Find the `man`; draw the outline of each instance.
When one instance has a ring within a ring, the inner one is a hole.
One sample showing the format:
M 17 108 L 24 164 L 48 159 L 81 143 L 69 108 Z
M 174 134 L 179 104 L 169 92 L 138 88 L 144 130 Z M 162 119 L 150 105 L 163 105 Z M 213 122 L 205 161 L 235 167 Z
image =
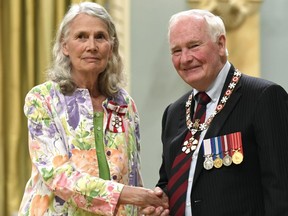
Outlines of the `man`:
M 164 192 L 157 190 L 160 196 L 168 196 L 170 205 L 170 215 L 217 216 L 231 215 L 236 216 L 288 216 L 288 96 L 284 89 L 275 83 L 258 78 L 254 78 L 243 74 L 239 71 L 227 60 L 226 35 L 223 20 L 207 11 L 201 10 L 191 10 L 178 13 L 171 17 L 169 25 L 169 40 L 173 64 L 179 75 L 185 82 L 191 86 L 192 90 L 167 107 L 164 113 L 162 123 L 162 137 L 163 147 L 162 164 L 160 170 L 160 178 L 157 186 L 161 188 Z M 145 208 L 142 213 L 161 215 L 168 215 L 167 211 Z M 209 99 L 206 104 L 202 104 L 197 97 L 199 92 Z M 204 110 L 200 117 L 193 118 L 198 114 L 198 104 Z M 189 171 L 184 171 L 186 166 Z M 204 121 L 200 120 L 204 115 Z

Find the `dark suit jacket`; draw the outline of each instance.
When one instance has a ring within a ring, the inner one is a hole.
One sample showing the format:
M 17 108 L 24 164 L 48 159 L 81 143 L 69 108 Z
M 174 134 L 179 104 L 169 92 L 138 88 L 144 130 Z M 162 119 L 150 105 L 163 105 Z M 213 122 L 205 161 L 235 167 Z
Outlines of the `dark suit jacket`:
M 193 216 L 284 216 L 288 216 L 288 96 L 284 89 L 277 84 L 258 78 L 254 78 L 243 74 L 233 93 L 222 111 L 216 115 L 205 136 L 205 139 L 241 131 L 244 155 L 244 159 L 242 163 L 238 165 L 233 164 L 227 167 L 223 166 L 219 169 L 205 170 L 203 166 L 204 157 L 202 147 L 199 153 L 193 183 L 193 187 L 191 197 L 192 212 Z M 162 123 L 162 139 L 163 147 L 162 164 L 160 170 L 160 178 L 157 185 L 167 192 L 167 183 L 170 177 L 170 171 L 175 157 L 180 149 L 187 132 L 185 120 L 185 105 L 190 91 L 172 104 L 167 107 L 164 113 Z M 234 71 L 234 67 L 232 66 L 227 77 L 222 93 L 226 90 Z

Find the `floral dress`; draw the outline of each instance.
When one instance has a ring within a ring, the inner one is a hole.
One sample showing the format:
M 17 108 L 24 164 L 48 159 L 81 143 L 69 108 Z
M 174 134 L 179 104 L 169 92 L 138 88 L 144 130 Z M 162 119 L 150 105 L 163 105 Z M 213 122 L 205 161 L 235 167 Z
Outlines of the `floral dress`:
M 104 180 L 100 178 L 96 153 L 93 119 L 93 109 L 91 99 L 87 89 L 76 89 L 72 95 L 63 95 L 58 84 L 51 80 L 33 88 L 27 95 L 25 101 L 24 112 L 28 119 L 29 141 L 29 149 L 32 162 L 32 172 L 31 177 L 27 183 L 18 215 L 52 215 L 84 216 L 89 215 L 137 215 L 137 207 L 130 205 L 118 205 L 118 200 L 124 185 L 142 186 L 142 181 L 140 173 L 139 142 L 139 116 L 134 101 L 125 90 L 121 89 L 115 97 L 107 98 L 103 103 L 104 112 L 103 125 L 103 135 L 104 151 L 109 167 L 111 180 Z

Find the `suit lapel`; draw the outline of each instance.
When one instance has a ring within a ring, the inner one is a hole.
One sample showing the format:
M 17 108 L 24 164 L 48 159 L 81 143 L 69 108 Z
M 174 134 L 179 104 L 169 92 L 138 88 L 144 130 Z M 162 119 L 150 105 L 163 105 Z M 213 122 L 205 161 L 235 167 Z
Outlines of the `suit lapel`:
M 185 106 L 186 100 L 184 99 L 181 104 L 180 106 L 179 113 L 179 119 L 176 136 L 172 139 L 170 146 L 170 150 L 169 151 L 171 160 L 169 160 L 171 163 L 169 167 L 172 167 L 172 165 L 175 159 L 179 152 L 180 151 L 182 151 L 182 145 L 188 130 L 186 123 L 186 111 Z M 189 94 L 187 94 L 187 100 Z M 192 105 L 194 106 L 194 101 Z M 193 113 L 192 114 L 193 116 Z
M 223 110 L 215 116 L 211 124 L 206 133 L 205 138 L 209 138 L 217 136 L 224 125 L 225 122 L 230 114 L 233 110 L 236 105 L 242 94 L 239 92 L 237 92 L 237 90 L 240 86 L 242 84 L 238 83 L 237 86 L 226 104 Z
M 205 135 L 204 139 L 210 138 L 214 137 L 219 136 L 220 132 L 226 121 L 228 117 L 233 110 L 236 105 L 242 94 L 239 90 L 241 86 L 241 78 L 239 82 L 236 86 L 233 92 L 225 105 L 225 106 L 222 111 L 217 114 L 214 118 Z M 198 178 L 201 172 L 204 168 L 203 169 L 204 156 L 203 158 L 204 153 L 201 145 L 199 152 L 194 176 L 193 185 L 194 185 Z M 234 72 L 234 67 L 232 66 L 226 79 L 220 98 L 221 99 L 225 92 L 231 80 L 232 76 Z

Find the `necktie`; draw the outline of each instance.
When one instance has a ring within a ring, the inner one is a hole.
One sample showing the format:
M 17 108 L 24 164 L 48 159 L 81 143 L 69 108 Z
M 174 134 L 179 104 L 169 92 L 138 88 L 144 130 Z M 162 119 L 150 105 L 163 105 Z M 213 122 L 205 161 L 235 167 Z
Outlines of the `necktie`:
M 172 166 L 171 173 L 171 177 L 168 182 L 167 189 L 168 187 L 169 200 L 170 212 L 171 216 L 180 216 L 185 214 L 185 207 L 186 195 L 188 183 L 188 179 L 190 167 L 192 159 L 193 151 L 186 155 L 180 148 L 179 152 L 174 161 Z M 206 106 L 211 100 L 209 96 L 204 92 L 200 92 L 194 97 L 198 103 L 195 112 L 193 116 L 193 122 L 197 121 L 202 124 L 205 120 L 206 112 Z M 201 131 L 195 132 L 194 138 L 199 140 L 200 135 Z M 189 130 L 183 142 L 187 140 L 192 136 Z

